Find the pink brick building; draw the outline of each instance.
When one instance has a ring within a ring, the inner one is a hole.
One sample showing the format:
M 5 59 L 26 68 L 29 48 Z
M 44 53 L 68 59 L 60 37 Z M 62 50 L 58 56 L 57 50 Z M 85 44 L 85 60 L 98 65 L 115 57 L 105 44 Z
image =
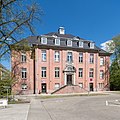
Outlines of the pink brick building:
M 24 51 L 19 53 L 15 51 L 12 52 L 12 68 L 14 68 L 14 74 L 16 74 L 18 80 L 13 88 L 13 91 L 18 94 L 28 94 L 35 93 L 33 94 L 44 93 L 77 93 L 87 91 L 98 91 L 109 90 L 109 70 L 110 54 L 96 46 L 94 42 L 89 40 L 86 40 L 76 36 L 69 34 L 65 34 L 65 31 L 63 27 L 60 27 L 58 31 L 59 32 L 53 32 L 39 36 L 35 36 L 26 38 L 26 40 L 22 40 L 21 42 L 27 41 L 30 46 L 35 48 L 34 50 L 27 52 Z M 35 60 L 31 57 L 34 52 L 35 54 Z

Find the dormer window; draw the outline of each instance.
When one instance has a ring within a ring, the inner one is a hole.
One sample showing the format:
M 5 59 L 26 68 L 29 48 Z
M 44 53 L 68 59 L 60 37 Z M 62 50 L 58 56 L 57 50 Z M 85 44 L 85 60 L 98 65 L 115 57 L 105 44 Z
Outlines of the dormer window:
M 79 41 L 79 47 L 83 47 L 83 41 Z
M 41 37 L 41 44 L 47 44 L 47 38 L 45 37 Z
M 71 40 L 67 40 L 67 46 L 72 46 L 72 41 Z
M 94 49 L 94 43 L 92 41 L 90 44 L 90 48 L 93 49 Z
M 61 39 L 57 38 L 55 40 L 55 45 L 60 45 L 60 40 Z

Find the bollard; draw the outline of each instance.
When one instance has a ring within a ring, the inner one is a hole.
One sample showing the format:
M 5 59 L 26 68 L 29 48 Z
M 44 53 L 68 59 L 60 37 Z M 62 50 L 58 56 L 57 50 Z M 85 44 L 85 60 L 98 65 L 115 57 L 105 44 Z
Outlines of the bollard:
M 108 106 L 108 101 L 106 101 L 106 106 Z

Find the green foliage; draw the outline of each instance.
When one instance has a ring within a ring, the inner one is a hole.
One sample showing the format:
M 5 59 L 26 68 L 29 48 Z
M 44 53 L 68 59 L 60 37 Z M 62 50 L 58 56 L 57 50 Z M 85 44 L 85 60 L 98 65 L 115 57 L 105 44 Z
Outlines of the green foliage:
M 10 73 L 8 72 L 6 72 L 2 74 L 0 81 L 0 98 L 3 97 L 7 96 L 7 90 L 8 88 L 8 93 L 11 94 L 11 89 L 10 89 L 12 84 L 12 80 L 10 76 Z
M 120 90 L 120 66 L 118 61 L 116 59 L 112 64 L 110 70 L 110 89 L 113 90 Z
M 1 80 L 0 83 L 0 97 L 3 97 L 7 95 L 7 91 L 6 87 L 10 87 L 11 85 L 11 81 L 9 80 Z M 8 90 L 10 95 L 11 92 L 11 89 Z
M 110 70 L 110 89 L 113 90 L 120 90 L 120 35 L 117 36 L 112 39 L 113 40 L 112 45 L 113 47 L 114 45 L 114 49 L 113 58 L 114 58 L 111 65 Z
M 114 53 L 115 59 L 118 59 L 119 61 L 120 57 L 120 35 L 117 36 L 112 39 L 113 40 L 114 48 Z

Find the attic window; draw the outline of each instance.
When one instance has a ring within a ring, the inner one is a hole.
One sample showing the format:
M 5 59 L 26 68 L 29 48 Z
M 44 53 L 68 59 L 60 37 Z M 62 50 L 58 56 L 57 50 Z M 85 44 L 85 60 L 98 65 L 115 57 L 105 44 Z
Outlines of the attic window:
M 21 86 L 22 90 L 26 90 L 27 88 L 27 84 L 25 83 L 24 82 Z
M 41 44 L 47 44 L 47 38 L 45 37 L 41 37 Z
M 55 40 L 55 45 L 60 45 L 60 40 L 61 39 L 57 38 Z
M 72 41 L 71 40 L 67 40 L 67 46 L 72 46 Z
M 83 47 L 83 41 L 79 41 L 79 47 Z
M 90 44 L 90 48 L 93 49 L 94 49 L 94 43 L 92 41 Z

